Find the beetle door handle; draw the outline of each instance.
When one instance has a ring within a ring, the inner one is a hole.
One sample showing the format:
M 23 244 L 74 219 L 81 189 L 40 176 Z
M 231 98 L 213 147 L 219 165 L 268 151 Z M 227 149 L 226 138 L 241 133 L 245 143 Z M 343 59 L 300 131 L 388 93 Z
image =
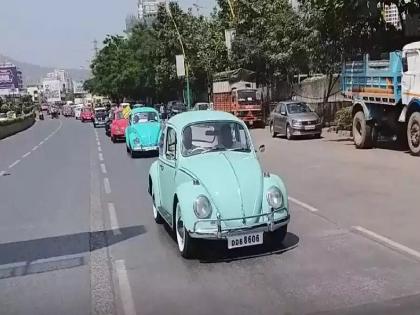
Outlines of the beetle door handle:
M 163 171 L 164 170 L 164 166 L 162 165 L 160 165 L 160 170 Z

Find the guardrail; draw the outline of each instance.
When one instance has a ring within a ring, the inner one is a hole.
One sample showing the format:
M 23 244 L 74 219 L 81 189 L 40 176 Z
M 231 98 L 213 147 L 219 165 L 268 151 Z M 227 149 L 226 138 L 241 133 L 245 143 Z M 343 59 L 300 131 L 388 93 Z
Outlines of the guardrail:
M 30 127 L 34 124 L 35 120 L 35 112 L 31 112 L 31 113 L 20 116 L 16 118 L 4 120 L 5 121 L 0 121 L 0 139 L 2 139 L 10 136 L 26 129 Z

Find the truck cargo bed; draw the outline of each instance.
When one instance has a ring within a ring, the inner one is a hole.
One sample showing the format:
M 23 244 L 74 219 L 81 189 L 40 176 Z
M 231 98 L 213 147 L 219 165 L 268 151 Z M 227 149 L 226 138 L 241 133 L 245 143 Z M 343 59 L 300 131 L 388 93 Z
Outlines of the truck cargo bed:
M 356 61 L 346 62 L 343 66 L 341 77 L 341 90 L 344 96 L 349 99 L 355 101 L 360 100 L 368 103 L 372 103 L 388 105 L 397 105 L 401 100 L 401 87 L 402 69 L 401 52 L 391 52 L 387 59 L 375 60 L 370 60 L 367 54 L 362 61 Z

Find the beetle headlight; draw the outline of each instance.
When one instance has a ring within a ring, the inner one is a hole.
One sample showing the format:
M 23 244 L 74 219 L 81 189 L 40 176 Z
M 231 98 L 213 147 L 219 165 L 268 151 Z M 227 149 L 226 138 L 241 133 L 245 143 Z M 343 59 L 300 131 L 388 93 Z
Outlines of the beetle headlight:
M 134 140 L 134 144 L 136 145 L 140 145 L 140 139 L 139 138 L 135 138 Z
M 195 215 L 200 219 L 207 219 L 211 216 L 212 212 L 212 208 L 211 204 L 209 200 L 206 196 L 201 195 L 197 197 L 197 198 L 194 202 L 193 207 Z
M 274 186 L 267 191 L 267 201 L 270 207 L 274 209 L 280 209 L 283 205 L 283 197 L 282 193 L 279 188 L 278 188 Z

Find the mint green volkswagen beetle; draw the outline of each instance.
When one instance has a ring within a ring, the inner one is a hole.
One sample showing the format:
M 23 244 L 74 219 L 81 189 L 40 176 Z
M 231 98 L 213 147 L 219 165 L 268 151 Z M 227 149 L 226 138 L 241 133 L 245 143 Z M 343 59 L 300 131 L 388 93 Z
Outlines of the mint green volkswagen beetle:
M 152 164 L 149 173 L 149 192 L 152 197 L 154 218 L 157 223 L 167 222 L 174 232 L 181 255 L 186 258 L 193 257 L 199 239 L 222 240 L 226 243 L 228 249 L 260 245 L 266 242 L 282 242 L 285 238 L 290 217 L 287 193 L 284 183 L 279 176 L 263 172 L 252 143 L 248 129 L 242 121 L 228 113 L 213 111 L 196 111 L 179 114 L 170 119 L 161 134 L 159 142 L 159 159 Z

